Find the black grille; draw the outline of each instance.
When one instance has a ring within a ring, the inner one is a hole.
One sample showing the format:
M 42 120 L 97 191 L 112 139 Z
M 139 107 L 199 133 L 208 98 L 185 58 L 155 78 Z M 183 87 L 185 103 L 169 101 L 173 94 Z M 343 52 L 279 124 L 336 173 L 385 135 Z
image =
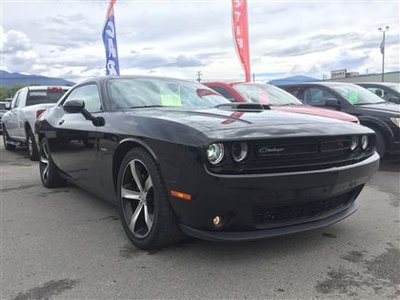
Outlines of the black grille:
M 240 163 L 235 163 L 229 155 L 221 165 L 215 166 L 207 165 L 212 172 L 223 174 L 255 174 L 268 173 L 291 172 L 316 170 L 342 166 L 356 163 L 369 157 L 373 154 L 374 148 L 374 140 L 372 136 L 368 136 L 370 144 L 368 148 L 364 150 L 358 145 L 354 151 L 350 149 L 352 140 L 352 136 L 338 136 L 336 137 L 325 137 L 305 138 L 265 140 L 248 142 L 250 155 L 246 160 Z M 226 147 L 230 150 L 230 144 L 226 143 Z
M 355 200 L 355 196 L 360 192 L 361 188 L 356 189 L 341 195 L 323 200 L 304 203 L 299 205 L 272 206 L 268 205 L 255 206 L 253 209 L 253 218 L 254 224 L 258 227 L 272 227 L 286 224 L 288 225 L 296 223 L 300 223 L 303 221 L 311 221 L 340 210 L 344 209 L 348 206 Z

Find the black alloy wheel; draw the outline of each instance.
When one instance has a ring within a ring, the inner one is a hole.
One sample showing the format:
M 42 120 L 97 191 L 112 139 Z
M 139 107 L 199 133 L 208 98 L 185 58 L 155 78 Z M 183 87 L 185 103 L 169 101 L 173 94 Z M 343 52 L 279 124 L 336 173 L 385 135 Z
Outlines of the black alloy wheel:
M 40 153 L 39 168 L 41 180 L 43 185 L 48 188 L 53 188 L 63 186 L 65 183 L 65 179 L 61 177 L 55 165 L 51 158 L 47 139 L 43 138 L 40 143 Z
M 144 249 L 159 248 L 170 244 L 177 240 L 181 234 L 177 222 L 176 217 L 169 204 L 166 190 L 158 168 L 152 157 L 144 150 L 140 148 L 136 148 L 127 153 L 121 165 L 118 177 L 118 197 L 120 201 L 119 205 L 121 222 L 126 233 L 135 246 Z

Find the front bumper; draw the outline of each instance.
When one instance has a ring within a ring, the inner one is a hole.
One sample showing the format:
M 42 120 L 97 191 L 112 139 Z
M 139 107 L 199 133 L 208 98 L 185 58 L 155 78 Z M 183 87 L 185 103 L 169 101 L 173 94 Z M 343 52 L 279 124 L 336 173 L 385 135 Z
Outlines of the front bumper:
M 175 190 L 191 194 L 193 199 L 186 201 L 173 197 L 169 200 L 180 221 L 182 230 L 189 235 L 210 240 L 250 240 L 304 231 L 330 225 L 343 219 L 355 212 L 357 208 L 356 199 L 363 186 L 377 169 L 379 165 L 379 155 L 375 153 L 368 158 L 351 165 L 320 170 L 288 173 L 247 175 L 222 175 L 212 174 L 203 168 L 190 165 L 183 168 L 180 180 L 175 184 L 167 187 Z M 212 220 L 219 215 L 224 223 L 218 227 L 214 226 Z M 261 212 L 266 212 L 260 220 L 258 207 L 262 207 Z M 322 209 L 320 215 L 314 208 Z M 335 207 L 332 203 L 338 203 Z

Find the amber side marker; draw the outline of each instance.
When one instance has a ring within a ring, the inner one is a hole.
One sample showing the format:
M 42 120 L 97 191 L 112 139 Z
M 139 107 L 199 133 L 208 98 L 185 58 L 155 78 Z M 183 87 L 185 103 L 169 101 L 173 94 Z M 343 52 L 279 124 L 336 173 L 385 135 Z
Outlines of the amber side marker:
M 191 195 L 189 194 L 184 193 L 172 190 L 171 189 L 170 193 L 172 196 L 185 200 L 191 200 Z

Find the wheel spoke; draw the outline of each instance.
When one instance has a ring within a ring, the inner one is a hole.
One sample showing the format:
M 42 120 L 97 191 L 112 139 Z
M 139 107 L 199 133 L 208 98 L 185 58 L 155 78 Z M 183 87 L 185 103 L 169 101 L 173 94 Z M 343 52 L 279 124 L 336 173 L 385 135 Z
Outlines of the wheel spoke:
M 47 165 L 49 163 L 47 158 L 41 157 L 40 158 L 40 162 L 41 162 Z
M 135 191 L 130 190 L 125 188 L 121 188 L 121 197 L 128 199 L 135 200 L 140 200 L 140 193 Z
M 139 178 L 138 170 L 136 168 L 136 161 L 134 160 L 130 162 L 130 165 L 131 173 L 136 184 L 139 190 L 139 192 L 143 192 L 143 189 L 142 184 Z
M 144 205 L 143 202 L 139 202 L 133 214 L 132 215 L 131 219 L 130 224 L 129 226 L 133 233 L 134 231 L 135 233 L 135 229 L 136 223 L 140 214 L 142 210 Z
M 147 225 L 148 230 L 149 232 L 152 226 L 153 220 L 153 219 L 151 215 L 149 214 L 148 207 L 147 205 L 144 205 L 144 216 L 146 225 Z
M 48 175 L 49 165 L 47 164 L 43 172 L 43 178 L 46 179 L 48 178 Z
M 146 193 L 148 193 L 148 192 L 152 187 L 153 185 L 152 180 L 150 176 L 150 174 L 145 182 L 144 189 L 145 194 Z

